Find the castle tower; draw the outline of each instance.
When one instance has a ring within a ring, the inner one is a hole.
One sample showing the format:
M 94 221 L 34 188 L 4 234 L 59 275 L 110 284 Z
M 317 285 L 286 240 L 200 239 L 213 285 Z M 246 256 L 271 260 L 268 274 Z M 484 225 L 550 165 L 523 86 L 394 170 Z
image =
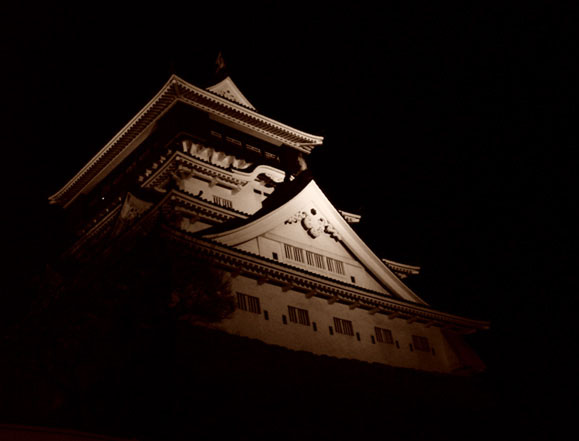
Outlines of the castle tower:
M 173 75 L 156 96 L 49 201 L 69 211 L 77 237 L 67 257 L 85 262 L 122 239 L 136 240 L 156 227 L 167 241 L 186 248 L 224 273 L 230 282 L 237 309 L 229 318 L 213 323 L 198 323 L 226 332 L 297 350 L 418 369 L 443 372 L 483 369 L 481 361 L 465 344 L 461 335 L 488 328 L 488 323 L 435 310 L 402 282 L 405 277 L 417 274 L 420 268 L 379 258 L 351 227 L 360 217 L 335 208 L 311 176 L 305 159 L 324 139 L 293 128 L 260 114 L 229 77 L 203 90 Z

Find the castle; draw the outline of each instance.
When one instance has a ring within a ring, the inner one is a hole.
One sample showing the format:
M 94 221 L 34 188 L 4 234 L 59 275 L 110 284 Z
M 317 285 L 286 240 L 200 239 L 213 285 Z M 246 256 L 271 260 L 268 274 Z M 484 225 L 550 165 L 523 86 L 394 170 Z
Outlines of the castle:
M 489 323 L 434 310 L 402 281 L 418 273 L 420 268 L 388 260 L 376 255 L 352 228 L 361 217 L 335 208 L 312 177 L 306 161 L 312 150 L 323 143 L 323 138 L 296 129 L 260 114 L 229 77 L 208 88 L 197 87 L 173 75 L 154 98 L 59 191 L 49 201 L 66 209 L 75 226 L 76 240 L 66 254 L 77 260 L 90 259 L 96 244 L 127 240 L 135 241 L 155 228 L 176 247 L 183 247 L 221 272 L 229 283 L 236 307 L 234 312 L 222 320 L 198 324 L 294 350 L 435 372 L 479 371 L 485 367 L 477 356 L 466 344 L 463 335 L 489 328 Z

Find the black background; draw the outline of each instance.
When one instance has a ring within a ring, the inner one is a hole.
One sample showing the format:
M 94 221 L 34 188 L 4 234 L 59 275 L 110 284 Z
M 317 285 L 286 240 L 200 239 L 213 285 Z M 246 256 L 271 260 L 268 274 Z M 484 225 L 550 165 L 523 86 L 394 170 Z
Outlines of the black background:
M 201 88 L 211 85 L 217 54 L 221 51 L 233 80 L 261 114 L 326 139 L 309 158 L 315 179 L 336 207 L 363 215 L 357 231 L 379 256 L 423 267 L 420 276 L 408 284 L 434 308 L 491 321 L 491 330 L 473 339 L 492 373 L 540 414 L 547 408 L 569 408 L 574 397 L 552 398 L 558 390 L 570 392 L 575 303 L 573 251 L 576 159 L 576 41 L 571 34 L 572 11 L 544 6 L 464 5 L 449 7 L 400 4 L 313 4 L 265 2 L 257 5 L 240 2 L 235 6 L 188 3 L 184 6 L 167 3 L 126 6 L 65 7 L 52 4 L 13 6 L 3 17 L 2 56 L 3 246 L 7 277 L 15 283 L 2 296 L 25 295 L 17 292 L 18 280 L 50 259 L 57 217 L 47 201 L 154 96 L 173 72 Z

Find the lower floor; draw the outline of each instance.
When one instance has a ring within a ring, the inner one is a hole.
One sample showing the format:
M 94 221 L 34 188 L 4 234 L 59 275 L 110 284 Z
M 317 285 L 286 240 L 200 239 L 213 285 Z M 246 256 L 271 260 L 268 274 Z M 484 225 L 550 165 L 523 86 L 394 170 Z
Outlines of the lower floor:
M 387 365 L 429 371 L 449 373 L 464 369 L 481 370 L 482 364 L 466 345 L 459 334 L 438 327 L 369 311 L 361 308 L 325 299 L 242 276 L 232 278 L 232 290 L 237 306 L 233 316 L 211 326 L 231 334 L 252 338 L 266 343 L 316 354 L 380 363 Z

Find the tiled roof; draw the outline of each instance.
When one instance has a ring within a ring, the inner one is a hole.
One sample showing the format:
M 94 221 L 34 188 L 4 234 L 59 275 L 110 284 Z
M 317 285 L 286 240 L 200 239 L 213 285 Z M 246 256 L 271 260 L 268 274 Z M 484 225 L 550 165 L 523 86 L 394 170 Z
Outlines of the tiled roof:
M 270 267 L 274 267 L 299 275 L 308 281 L 317 280 L 318 285 L 326 285 L 329 292 L 340 293 L 343 300 L 347 300 L 353 303 L 358 301 L 369 307 L 376 307 L 381 306 L 386 313 L 398 312 L 402 315 L 417 316 L 423 321 L 429 321 L 443 323 L 450 323 L 460 327 L 471 329 L 487 329 L 489 325 L 486 321 L 475 320 L 439 311 L 427 306 L 414 303 L 407 300 L 387 296 L 382 293 L 358 286 L 295 266 L 230 246 L 202 237 L 203 232 L 193 233 L 165 226 L 164 230 L 173 236 L 204 246 L 218 253 L 226 250 L 241 257 L 245 256 L 252 261 L 258 261 Z M 303 290 L 309 282 L 304 282 Z
M 50 203 L 67 206 L 80 194 L 95 185 L 100 179 L 100 175 L 110 167 L 118 165 L 123 158 L 137 147 L 139 136 L 178 101 L 183 102 L 265 135 L 295 149 L 308 153 L 317 145 L 322 145 L 323 138 L 303 132 L 264 116 L 239 104 L 192 85 L 173 75 L 165 85 L 151 101 L 88 162 L 75 176 L 56 193 L 49 198 Z

